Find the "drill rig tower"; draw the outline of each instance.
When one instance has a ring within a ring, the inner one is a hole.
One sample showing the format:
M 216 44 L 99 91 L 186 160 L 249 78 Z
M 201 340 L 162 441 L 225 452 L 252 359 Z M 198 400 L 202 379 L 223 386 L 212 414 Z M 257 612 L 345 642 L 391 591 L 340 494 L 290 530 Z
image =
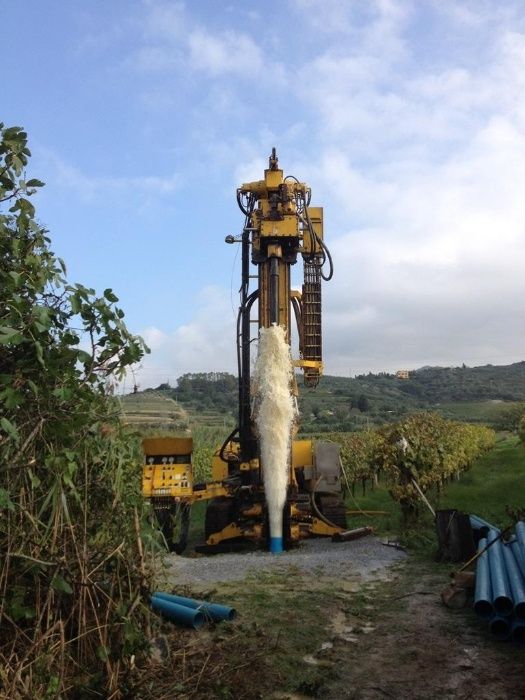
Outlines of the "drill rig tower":
M 332 259 L 323 239 L 323 209 L 310 205 L 311 189 L 292 175 L 283 176 L 274 147 L 263 180 L 245 183 L 237 190 L 237 202 L 245 218 L 240 237 L 226 236 L 226 243 L 241 244 L 241 273 L 240 304 L 237 322 L 238 397 L 238 425 L 215 454 L 212 465 L 212 482 L 193 484 L 191 472 L 191 443 L 181 437 L 181 448 L 177 446 L 177 438 L 144 440 L 145 457 L 144 495 L 151 500 L 167 535 L 182 510 L 197 500 L 208 500 L 205 524 L 205 551 L 223 551 L 248 543 L 263 547 L 268 541 L 268 513 L 265 501 L 259 439 L 254 426 L 252 380 L 251 375 L 253 330 L 281 326 L 289 347 L 292 342 L 292 325 L 297 328 L 298 356 L 292 364 L 303 372 L 305 386 L 315 387 L 322 373 L 321 282 L 332 278 Z M 346 528 L 345 510 L 341 495 L 339 452 L 335 444 L 310 440 L 294 440 L 291 434 L 288 462 L 288 489 L 284 515 L 284 540 L 286 548 L 304 536 L 338 534 Z M 168 480 L 169 464 L 164 463 L 162 475 L 156 468 L 163 458 L 169 457 L 177 468 L 185 455 L 176 455 L 177 450 L 185 452 L 187 464 L 179 484 L 187 487 L 184 493 Z M 291 290 L 291 267 L 302 261 L 303 282 L 301 291 Z M 297 396 L 295 377 L 290 386 L 291 395 Z M 181 550 L 180 538 L 174 549 Z

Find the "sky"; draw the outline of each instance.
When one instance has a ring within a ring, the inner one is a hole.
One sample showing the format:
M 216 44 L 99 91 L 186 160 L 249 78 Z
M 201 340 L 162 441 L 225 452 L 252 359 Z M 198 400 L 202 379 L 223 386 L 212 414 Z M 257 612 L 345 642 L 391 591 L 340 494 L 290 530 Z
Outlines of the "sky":
M 425 366 L 503 364 L 523 360 L 525 277 L 525 5 L 522 0 L 191 0 L 30 0 L 20 3 L 0 2 L 0 36 L 3 52 L 0 121 L 27 129 L 32 156 L 27 175 L 43 180 L 47 186 L 34 198 L 38 216 L 50 231 L 53 250 L 66 261 L 70 281 L 116 291 L 131 331 L 144 337 L 151 351 L 128 381 L 144 388 L 175 379 L 186 372 L 235 371 L 235 319 L 238 304 L 239 246 L 224 244 L 226 234 L 239 235 L 243 221 L 234 194 L 241 182 L 261 179 L 272 147 L 276 146 L 281 168 L 312 186 L 312 204 L 325 207 L 325 239 L 334 257 L 335 277 L 322 289 L 325 373 L 349 376 Z

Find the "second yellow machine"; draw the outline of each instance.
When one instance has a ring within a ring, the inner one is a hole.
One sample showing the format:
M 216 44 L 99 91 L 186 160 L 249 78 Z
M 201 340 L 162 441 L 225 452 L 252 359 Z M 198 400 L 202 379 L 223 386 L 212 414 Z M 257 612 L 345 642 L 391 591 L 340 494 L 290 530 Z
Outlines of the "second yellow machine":
M 206 499 L 205 544 L 197 548 L 201 551 L 225 551 L 248 545 L 264 547 L 269 543 L 268 510 L 265 499 L 264 480 L 265 473 L 260 454 L 260 441 L 255 428 L 251 377 L 252 351 L 260 329 L 277 325 L 283 327 L 288 345 L 292 345 L 292 326 L 295 321 L 298 355 L 293 365 L 302 371 L 306 387 L 316 386 L 322 373 L 321 292 L 322 281 L 331 279 L 333 271 L 332 260 L 323 236 L 323 209 L 310 205 L 311 189 L 292 175 L 284 177 L 274 148 L 262 180 L 243 184 L 237 191 L 237 201 L 245 218 L 241 236 L 226 236 L 226 243 L 241 245 L 241 286 L 236 338 L 238 367 L 238 425 L 215 453 L 212 464 L 212 480 L 204 483 L 193 483 L 191 438 L 153 438 L 144 440 L 143 493 L 151 502 L 170 549 L 180 552 L 186 547 L 191 504 Z M 296 423 L 291 430 L 287 463 L 288 487 L 283 516 L 283 534 L 285 549 L 305 537 L 338 534 L 346 528 L 345 509 L 341 494 L 341 471 L 338 447 L 330 442 L 295 439 Z M 291 288 L 291 270 L 298 261 L 302 261 L 303 279 L 301 292 Z M 297 393 L 295 377 L 288 387 L 295 400 Z

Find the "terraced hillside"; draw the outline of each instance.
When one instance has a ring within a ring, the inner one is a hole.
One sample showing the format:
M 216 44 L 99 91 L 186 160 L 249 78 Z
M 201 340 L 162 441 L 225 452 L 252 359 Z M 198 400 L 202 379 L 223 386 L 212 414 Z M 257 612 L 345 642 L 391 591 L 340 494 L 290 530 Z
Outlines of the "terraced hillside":
M 186 410 L 163 391 L 146 391 L 124 396 L 120 399 L 124 423 L 139 428 L 143 431 L 153 430 L 188 433 L 190 425 L 190 419 Z

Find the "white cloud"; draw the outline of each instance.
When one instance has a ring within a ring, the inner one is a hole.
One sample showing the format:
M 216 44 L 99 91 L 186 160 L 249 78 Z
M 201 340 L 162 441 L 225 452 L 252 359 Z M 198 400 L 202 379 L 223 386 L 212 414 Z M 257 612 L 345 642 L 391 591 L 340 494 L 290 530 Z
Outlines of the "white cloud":
M 168 380 L 173 386 L 178 377 L 187 372 L 229 371 L 236 374 L 235 323 L 234 314 L 232 310 L 230 295 L 220 288 L 210 286 L 203 289 L 200 293 L 196 312 L 192 320 L 176 328 L 171 332 L 150 326 L 140 333 L 151 350 L 151 355 L 146 355 L 141 364 L 141 368 L 136 372 L 137 380 L 142 387 L 155 386 Z
M 118 175 L 104 176 L 90 176 L 74 165 L 69 163 L 48 149 L 39 149 L 37 156 L 44 161 L 44 168 L 48 174 L 48 182 L 53 183 L 62 188 L 72 190 L 87 202 L 104 195 L 133 197 L 134 202 L 139 206 L 146 205 L 159 195 L 169 195 L 178 190 L 182 182 L 181 176 L 176 172 L 165 177 L 155 175 L 133 176 L 122 176 Z
M 190 65 L 195 70 L 203 70 L 214 76 L 226 73 L 249 76 L 259 74 L 263 67 L 263 59 L 261 50 L 250 37 L 245 34 L 233 31 L 225 32 L 221 35 L 214 35 L 200 27 L 191 32 L 188 38 L 189 56 Z

